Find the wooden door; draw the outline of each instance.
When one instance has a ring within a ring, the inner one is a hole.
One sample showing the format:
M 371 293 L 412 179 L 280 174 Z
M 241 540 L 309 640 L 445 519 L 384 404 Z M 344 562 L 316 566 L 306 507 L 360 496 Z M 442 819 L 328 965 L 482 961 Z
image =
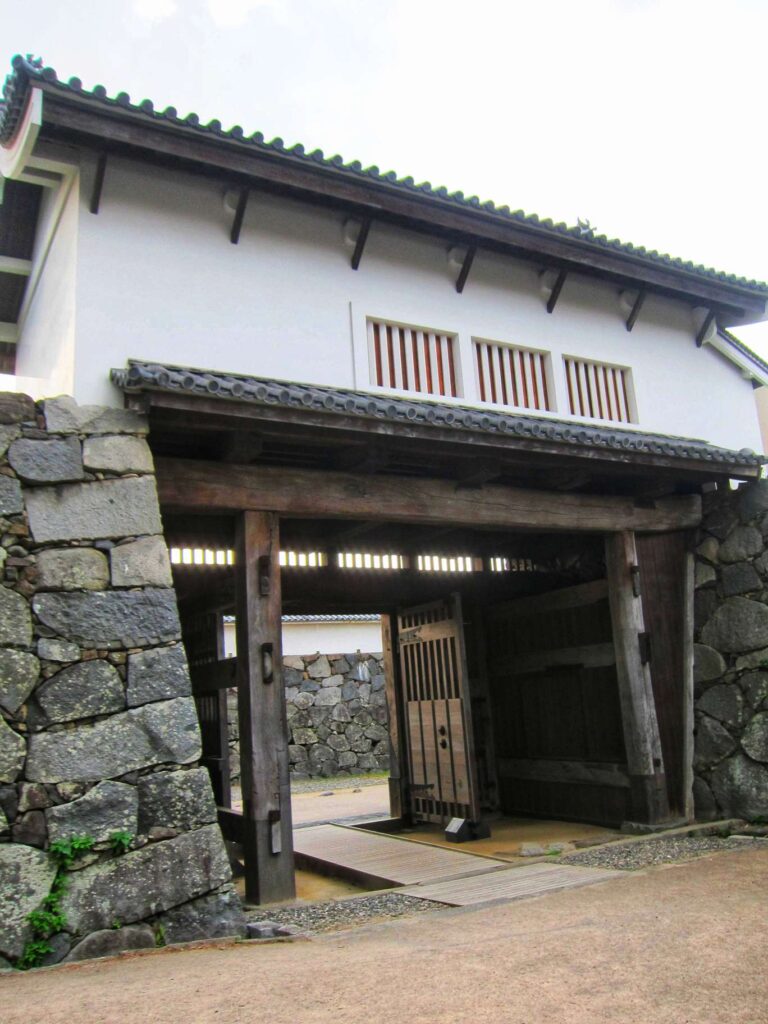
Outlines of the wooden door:
M 219 612 L 207 612 L 182 617 L 182 634 L 193 683 L 193 691 L 201 733 L 202 755 L 199 762 L 209 770 L 217 806 L 222 807 L 231 807 L 227 695 L 226 689 L 214 685 L 208 686 L 205 681 L 206 674 L 215 668 L 223 657 L 223 620 Z
M 463 633 L 460 596 L 456 594 L 447 599 L 398 611 L 398 640 L 401 683 L 404 701 L 406 742 L 412 811 L 416 819 L 444 823 L 454 817 L 479 821 L 479 798 L 477 788 L 470 703 Z

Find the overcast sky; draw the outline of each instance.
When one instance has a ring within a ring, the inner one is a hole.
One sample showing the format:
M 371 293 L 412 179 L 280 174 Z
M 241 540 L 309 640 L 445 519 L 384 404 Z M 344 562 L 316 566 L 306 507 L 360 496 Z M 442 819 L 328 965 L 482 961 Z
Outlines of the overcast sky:
M 572 224 L 587 217 L 599 232 L 759 280 L 768 280 L 768 224 L 765 126 L 768 0 L 534 0 L 530 3 L 438 0 L 83 0 L 0 0 L 0 56 L 6 68 L 15 52 L 39 55 L 64 78 L 77 75 L 88 89 L 102 83 L 111 95 L 122 91 L 210 119 L 343 156 Z M 768 325 L 738 329 L 741 337 L 768 358 Z

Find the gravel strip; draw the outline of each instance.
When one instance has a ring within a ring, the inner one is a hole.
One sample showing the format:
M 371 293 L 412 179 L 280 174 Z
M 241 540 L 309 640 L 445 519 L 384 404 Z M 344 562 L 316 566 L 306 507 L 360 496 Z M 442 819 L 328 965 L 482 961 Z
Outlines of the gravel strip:
M 346 776 L 327 778 L 291 779 L 291 793 L 322 792 L 334 792 L 340 790 L 358 789 L 387 783 L 388 776 L 378 773 L 372 776 Z
M 759 846 L 768 847 L 767 841 L 758 839 L 752 840 L 731 839 L 712 836 L 690 836 L 682 835 L 643 840 L 625 844 L 615 844 L 557 858 L 558 863 L 631 871 L 655 865 L 690 859 L 714 852 L 732 851 Z
M 443 904 L 420 899 L 395 892 L 388 892 L 370 896 L 277 908 L 257 908 L 247 914 L 248 920 L 256 922 L 265 919 L 278 924 L 294 926 L 304 932 L 321 932 L 361 925 L 375 919 L 399 917 L 421 912 L 445 909 Z

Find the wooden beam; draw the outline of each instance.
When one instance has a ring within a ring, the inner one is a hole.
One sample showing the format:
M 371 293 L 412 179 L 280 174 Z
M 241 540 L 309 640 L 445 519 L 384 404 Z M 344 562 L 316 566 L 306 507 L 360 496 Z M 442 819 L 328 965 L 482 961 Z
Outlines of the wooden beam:
M 29 276 L 32 268 L 32 261 L 28 259 L 21 259 L 4 255 L 0 255 L 0 273 L 17 275 L 22 276 Z
M 499 459 L 478 459 L 457 479 L 457 488 L 478 488 L 500 476 L 503 470 Z
M 696 344 L 698 348 L 702 347 L 707 334 L 716 316 L 716 313 L 714 309 L 710 309 L 707 314 L 702 324 L 696 337 Z
M 282 674 L 281 629 L 281 593 L 279 560 L 279 528 L 277 516 L 269 513 L 245 511 L 239 518 L 236 535 L 236 618 L 241 778 L 243 805 L 243 841 L 245 856 L 245 895 L 248 902 L 258 904 L 292 899 L 295 895 L 288 751 L 288 736 Z
M 18 323 L 0 322 L 0 343 L 11 344 L 15 344 L 18 340 Z
M 638 563 L 634 534 L 629 530 L 606 536 L 606 563 L 609 586 L 609 596 L 624 737 L 630 781 L 632 813 L 636 821 L 653 824 L 670 819 L 664 764 L 649 664 L 643 656 L 641 638 L 646 635 L 641 597 L 636 592 L 632 570 Z
M 552 314 L 556 305 L 567 276 L 567 271 L 563 268 L 559 273 L 557 278 L 554 284 L 546 305 L 548 314 Z
M 457 293 L 462 294 L 477 251 L 477 245 L 470 245 L 467 249 L 462 266 L 458 275 L 455 286 Z
M 193 692 L 195 696 L 211 694 L 221 690 L 237 687 L 239 680 L 238 673 L 237 658 L 227 658 L 219 661 L 194 665 L 190 665 L 190 674 Z
M 532 759 L 500 758 L 498 762 L 498 769 L 502 778 L 574 784 L 598 785 L 614 788 L 630 788 L 630 783 L 626 766 L 618 763 Z
M 489 485 L 481 491 L 456 489 L 454 483 L 443 480 L 389 476 L 369 476 L 266 466 L 231 466 L 203 461 L 157 458 L 156 465 L 161 506 L 171 511 L 204 512 L 251 509 L 263 509 L 301 518 L 344 518 L 486 528 L 597 532 L 631 529 L 654 532 L 698 526 L 701 519 L 701 500 L 699 495 L 672 497 L 638 508 L 630 497 L 553 493 Z
M 106 152 L 99 153 L 92 189 L 89 207 L 90 213 L 96 215 L 99 211 L 108 157 Z
M 632 308 L 628 316 L 625 326 L 627 331 L 631 332 L 639 315 L 646 298 L 647 292 L 645 288 L 641 288 L 638 293 Z
M 240 236 L 249 196 L 249 188 L 242 188 L 240 191 L 231 229 L 230 240 L 232 244 L 238 244 Z
M 517 655 L 506 669 L 496 668 L 496 675 L 500 678 L 546 671 L 553 668 L 574 667 L 594 668 L 611 666 L 617 661 L 613 643 L 602 643 L 549 650 Z
M 263 439 L 261 435 L 251 431 L 239 431 L 228 434 L 224 434 L 221 449 L 221 456 L 223 460 L 230 463 L 247 464 L 255 460 L 262 454 L 263 446 Z
M 372 218 L 368 217 L 362 223 L 357 237 L 353 254 L 351 258 L 351 267 L 354 271 L 358 270 L 362 257 L 370 229 L 372 222 Z
M 608 597 L 608 583 L 604 578 L 592 581 L 506 602 L 493 611 L 505 618 L 521 616 L 526 617 L 533 614 L 546 613 L 591 605 Z

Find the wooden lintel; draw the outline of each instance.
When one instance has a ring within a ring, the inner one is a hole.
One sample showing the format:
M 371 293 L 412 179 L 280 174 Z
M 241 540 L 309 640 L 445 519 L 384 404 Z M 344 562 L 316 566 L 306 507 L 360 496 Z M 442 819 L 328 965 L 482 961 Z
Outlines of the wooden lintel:
M 707 334 L 712 324 L 715 319 L 716 313 L 714 309 L 710 309 L 707 314 L 696 337 L 696 345 L 700 348 L 703 344 Z
M 613 643 L 599 643 L 588 645 L 549 650 L 517 655 L 509 669 L 505 671 L 496 671 L 499 678 L 542 672 L 555 668 L 569 667 L 592 668 L 608 667 L 615 664 L 616 658 Z
M 242 188 L 239 194 L 238 200 L 233 220 L 230 236 L 230 240 L 232 244 L 238 244 L 245 214 L 249 195 L 249 188 Z
M 502 471 L 502 466 L 499 460 L 491 459 L 480 459 L 475 461 L 471 469 L 467 469 L 463 475 L 457 481 L 457 488 L 478 488 L 501 475 Z
M 631 332 L 637 319 L 647 296 L 647 292 L 645 288 L 639 289 L 639 291 L 628 317 L 625 325 L 628 332 Z
M 223 435 L 223 440 L 221 448 L 221 456 L 224 461 L 231 463 L 247 464 L 255 460 L 261 455 L 263 448 L 263 439 L 259 433 L 244 431 L 239 431 Z
M 472 245 L 467 248 L 465 256 L 459 273 L 455 285 L 457 293 L 462 294 L 477 251 L 477 245 Z
M 385 468 L 388 461 L 387 453 L 379 445 L 352 446 L 342 449 L 334 460 L 335 466 L 338 470 L 346 472 L 375 473 Z
M 604 578 L 554 590 L 538 595 L 531 595 L 505 602 L 495 610 L 495 614 L 500 614 L 505 618 L 532 615 L 583 607 L 605 600 L 608 596 L 608 583 Z
M 499 758 L 498 769 L 502 778 L 574 784 L 584 784 L 626 789 L 631 785 L 625 764 L 606 762 L 589 762 L 539 759 Z
M 94 180 L 93 183 L 89 209 L 92 214 L 98 214 L 99 210 L 105 175 L 108 157 L 106 151 L 99 154 Z
M 553 313 L 561 292 L 563 286 L 567 277 L 567 270 L 561 269 L 555 282 L 546 304 L 547 311 L 549 314 Z
M 358 270 L 362 257 L 370 229 L 372 222 L 372 218 L 366 218 L 362 223 L 359 230 L 351 260 L 351 269 Z
M 482 490 L 457 489 L 452 481 L 429 478 L 370 476 L 267 466 L 238 466 L 192 460 L 157 458 L 156 463 L 161 505 L 169 511 L 206 512 L 264 509 L 299 518 L 346 518 L 428 525 L 447 525 L 483 528 L 600 532 L 634 529 L 651 533 L 698 526 L 701 519 L 700 495 L 674 496 L 639 508 L 631 497 L 533 491 L 491 484 Z

